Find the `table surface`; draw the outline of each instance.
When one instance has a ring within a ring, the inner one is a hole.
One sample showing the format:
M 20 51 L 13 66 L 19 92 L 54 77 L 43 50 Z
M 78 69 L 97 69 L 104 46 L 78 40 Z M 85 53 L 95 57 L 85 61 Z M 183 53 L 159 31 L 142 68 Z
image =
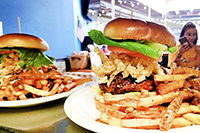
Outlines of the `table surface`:
M 67 98 L 64 98 L 57 100 L 46 103 L 40 105 L 28 107 L 18 108 L 0 108 L 0 133 L 22 133 L 26 132 L 31 133 L 79 133 L 92 133 L 92 132 L 85 129 L 76 124 L 70 120 L 67 116 L 64 111 L 64 103 L 66 99 Z

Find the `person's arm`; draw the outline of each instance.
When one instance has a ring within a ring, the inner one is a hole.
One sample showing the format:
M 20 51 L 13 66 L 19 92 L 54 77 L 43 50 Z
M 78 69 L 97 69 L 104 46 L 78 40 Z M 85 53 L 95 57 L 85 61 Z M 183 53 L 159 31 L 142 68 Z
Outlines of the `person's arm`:
M 183 53 L 185 53 L 188 49 L 189 51 L 190 47 L 188 43 L 187 42 L 181 45 L 177 55 L 174 61 L 177 65 L 178 66 L 180 66 L 181 58 Z
M 174 61 L 178 67 L 179 65 L 180 67 L 180 63 L 182 55 L 180 52 L 181 51 L 179 51 Z

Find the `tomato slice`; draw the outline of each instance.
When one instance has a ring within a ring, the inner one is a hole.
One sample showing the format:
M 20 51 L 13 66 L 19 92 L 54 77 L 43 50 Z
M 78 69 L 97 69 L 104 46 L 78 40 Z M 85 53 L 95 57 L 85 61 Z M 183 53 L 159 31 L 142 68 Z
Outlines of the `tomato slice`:
M 109 50 L 113 52 L 125 53 L 126 54 L 134 57 L 138 57 L 149 58 L 154 59 L 150 57 L 135 51 L 127 50 L 127 49 L 115 46 L 108 46 L 108 50 Z
M 16 53 L 17 51 L 11 49 L 11 50 L 0 51 L 0 54 L 5 54 Z

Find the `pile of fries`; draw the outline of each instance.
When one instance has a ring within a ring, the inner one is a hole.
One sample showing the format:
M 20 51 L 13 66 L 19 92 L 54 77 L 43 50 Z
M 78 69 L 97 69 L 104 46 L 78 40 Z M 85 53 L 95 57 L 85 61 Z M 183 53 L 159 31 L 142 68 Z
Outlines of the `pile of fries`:
M 144 129 L 158 129 L 162 131 L 167 131 L 172 128 L 176 128 L 189 126 L 195 124 L 200 126 L 200 71 L 190 68 L 176 67 L 175 65 L 171 65 L 174 67 L 168 70 L 161 67 L 156 60 L 146 59 L 128 56 L 126 54 L 122 54 L 111 52 L 109 58 L 105 56 L 103 52 L 98 48 L 96 47 L 94 51 L 99 55 L 102 61 L 102 66 L 95 66 L 95 64 L 92 64 L 92 70 L 99 77 L 98 84 L 107 83 L 107 86 L 109 86 L 111 82 L 117 74 L 121 73 L 125 79 L 129 75 L 137 79 L 135 83 L 144 81 L 149 75 L 153 76 L 153 81 L 155 85 L 154 92 L 142 89 L 140 92 L 132 92 L 123 94 L 99 93 L 95 96 L 95 106 L 101 113 L 97 120 L 106 124 L 127 128 Z
M 194 124 L 200 125 L 200 71 L 194 69 L 177 67 L 169 74 L 161 75 L 154 75 L 154 81 L 156 85 L 156 92 L 149 92 L 146 90 L 142 90 L 141 93 L 135 93 L 117 94 L 113 95 L 109 93 L 98 93 L 95 97 L 95 104 L 97 109 L 101 111 L 100 117 L 96 120 L 110 125 L 117 126 L 126 128 L 145 129 L 158 129 L 162 131 L 167 131 L 173 128 L 177 128 L 181 127 L 190 126 Z
M 54 65 L 44 66 L 44 65 L 39 69 L 35 67 L 31 66 L 31 70 L 25 71 L 23 71 L 17 74 L 11 74 L 6 76 L 2 76 L 1 78 L 0 91 L 0 101 L 15 100 L 25 100 L 30 98 L 34 98 L 50 96 L 56 94 L 63 93 L 61 92 L 66 92 L 72 89 L 78 85 L 82 84 L 86 82 L 92 81 L 92 79 L 90 78 L 79 78 L 75 79 L 69 76 L 63 74 L 59 72 L 56 66 Z

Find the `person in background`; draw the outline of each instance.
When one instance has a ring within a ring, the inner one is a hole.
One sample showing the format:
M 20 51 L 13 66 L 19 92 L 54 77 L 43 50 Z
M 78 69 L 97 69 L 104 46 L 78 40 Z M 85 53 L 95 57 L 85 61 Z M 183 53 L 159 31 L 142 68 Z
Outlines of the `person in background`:
M 198 35 L 196 27 L 192 22 L 189 22 L 184 25 L 180 34 L 180 38 L 184 36 L 187 38 L 188 42 L 184 42 L 183 44 L 178 45 L 178 49 L 176 53 L 174 54 L 170 53 L 169 56 L 168 66 L 170 66 L 171 62 L 172 62 L 176 63 L 176 66 L 184 67 L 188 67 L 198 69 L 200 68 L 200 57 L 199 59 L 200 53 L 200 46 L 197 46 Z
M 108 49 L 107 49 L 106 45 L 103 45 L 102 48 L 101 48 L 105 55 L 108 55 L 109 53 Z

